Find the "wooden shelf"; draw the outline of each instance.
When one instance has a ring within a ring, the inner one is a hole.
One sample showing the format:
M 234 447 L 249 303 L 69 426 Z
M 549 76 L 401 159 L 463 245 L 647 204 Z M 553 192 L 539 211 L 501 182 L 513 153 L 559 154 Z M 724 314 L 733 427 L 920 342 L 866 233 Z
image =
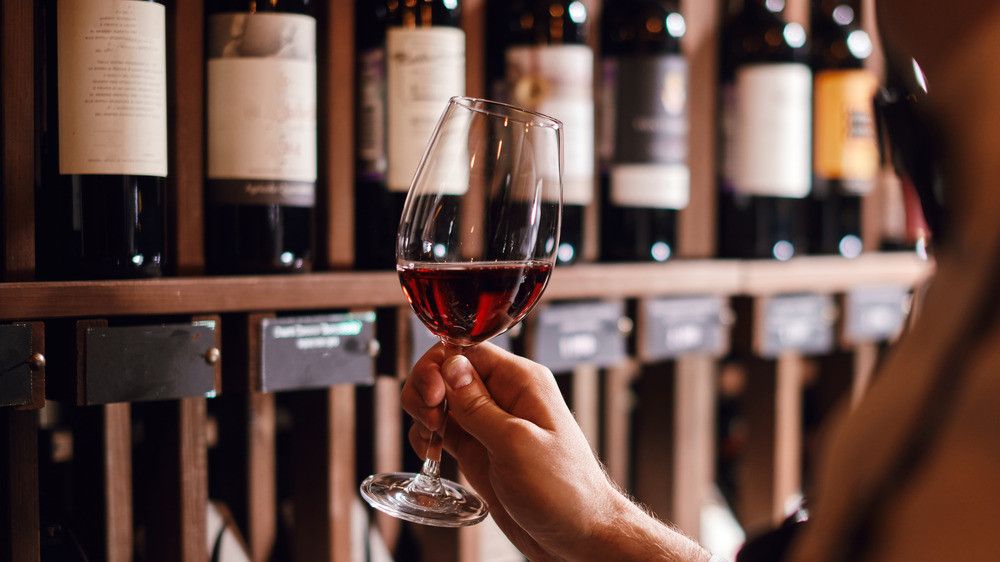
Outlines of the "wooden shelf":
M 228 277 L 191 277 L 120 281 L 15 283 L 0 285 L 0 319 L 14 319 L 138 315 L 194 314 L 210 311 L 215 313 L 344 308 L 405 305 L 396 274 L 389 272 L 352 272 L 348 273 L 320 273 L 299 275 Z
M 545 300 L 557 300 L 642 297 L 647 296 L 686 294 L 734 294 L 739 291 L 742 265 L 740 261 L 706 260 L 679 260 L 662 264 L 655 263 L 585 264 L 555 269 L 551 282 L 544 296 Z
M 302 275 L 231 277 L 189 277 L 142 280 L 78 282 L 40 282 L 0 284 L 0 320 L 20 320 L 71 317 L 158 315 L 265 311 L 283 311 L 398 306 L 406 305 L 394 272 L 333 272 Z M 833 257 L 804 257 L 785 262 L 724 260 L 680 260 L 665 264 L 589 264 L 557 268 L 545 295 L 546 301 L 601 298 L 630 298 L 685 294 L 760 295 L 795 292 L 841 292 L 853 287 L 871 285 L 913 285 L 929 273 L 932 266 L 913 254 L 871 254 L 852 261 Z
M 883 285 L 912 286 L 929 276 L 933 269 L 933 264 L 918 257 L 915 253 L 901 252 L 897 253 L 872 253 L 850 260 L 837 257 L 811 257 L 797 258 L 784 263 L 761 261 L 746 262 L 742 269 L 741 294 L 763 296 L 779 293 L 807 292 L 824 293 L 844 292 L 850 289 Z

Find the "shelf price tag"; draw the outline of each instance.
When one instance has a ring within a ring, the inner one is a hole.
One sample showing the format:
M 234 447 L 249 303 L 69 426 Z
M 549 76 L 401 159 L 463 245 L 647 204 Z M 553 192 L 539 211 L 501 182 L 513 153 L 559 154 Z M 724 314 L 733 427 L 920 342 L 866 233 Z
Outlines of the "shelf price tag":
M 262 354 L 261 391 L 268 392 L 326 387 L 339 384 L 371 385 L 374 381 L 375 366 L 373 353 L 376 342 L 374 334 L 375 311 L 296 317 L 266 318 L 262 320 Z
M 411 343 L 411 369 L 422 356 L 432 347 L 440 341 L 438 337 L 429 330 L 415 315 L 410 315 L 410 321 Z M 508 351 L 511 349 L 511 337 L 512 333 L 518 333 L 521 325 L 517 325 L 509 331 L 494 337 L 488 341 Z
M 645 361 L 655 361 L 675 358 L 687 354 L 708 354 L 717 356 L 723 354 L 728 345 L 727 324 L 731 324 L 731 311 L 721 296 L 691 296 L 687 297 L 668 297 L 646 300 L 641 304 L 642 332 L 640 336 L 640 358 Z
M 86 357 L 82 401 L 86 405 L 216 396 L 214 360 L 218 360 L 214 322 L 196 322 L 195 323 L 152 326 L 92 327 L 86 330 Z
M 18 406 L 32 403 L 31 375 L 30 359 L 32 355 L 31 340 L 31 326 L 24 324 L 13 324 L 9 325 L 0 325 L 0 406 Z
M 794 351 L 805 354 L 822 354 L 834 349 L 834 326 L 838 314 L 836 305 L 831 295 L 803 294 L 794 295 L 778 295 L 767 299 L 763 319 L 764 325 L 763 336 L 759 350 L 761 356 L 767 358 L 775 358 L 784 351 Z
M 546 366 L 555 373 L 567 372 L 582 364 L 587 364 L 599 367 L 608 367 L 621 363 L 626 357 L 626 337 L 631 328 L 631 321 L 625 314 L 624 301 L 600 301 L 553 304 L 539 309 L 533 337 L 534 360 Z
M 865 287 L 851 290 L 845 294 L 845 320 L 844 329 L 847 340 L 854 343 L 868 343 L 889 340 L 898 335 L 910 310 L 910 290 L 905 287 Z

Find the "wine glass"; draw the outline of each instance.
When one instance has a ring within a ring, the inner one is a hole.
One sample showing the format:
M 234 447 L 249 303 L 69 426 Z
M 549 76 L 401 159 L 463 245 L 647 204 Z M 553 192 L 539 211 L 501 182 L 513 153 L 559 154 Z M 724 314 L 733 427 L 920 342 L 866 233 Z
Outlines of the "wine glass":
M 555 263 L 562 209 L 562 124 L 556 119 L 505 104 L 467 97 L 451 98 L 435 129 L 407 194 L 397 237 L 397 270 L 405 296 L 421 321 L 456 355 L 511 328 L 533 308 L 540 298 Z M 421 473 L 392 473 L 369 476 L 361 485 L 362 496 L 375 508 L 407 521 L 445 527 L 458 527 L 479 523 L 488 514 L 485 502 L 468 488 L 438 476 L 444 427 L 432 435 Z

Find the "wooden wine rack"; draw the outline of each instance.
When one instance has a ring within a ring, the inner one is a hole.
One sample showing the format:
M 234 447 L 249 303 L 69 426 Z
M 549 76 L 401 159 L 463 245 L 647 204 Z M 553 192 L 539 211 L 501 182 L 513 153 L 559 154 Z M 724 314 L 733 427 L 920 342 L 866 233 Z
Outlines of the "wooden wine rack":
M 315 273 L 293 276 L 204 277 L 203 0 L 168 0 L 169 176 L 171 276 L 153 280 L 54 282 L 35 280 L 34 226 L 35 198 L 36 23 L 40 0 L 0 4 L 0 249 L 0 325 L 27 323 L 31 330 L 32 397 L 20 405 L 0 407 L 0 561 L 39 560 L 43 535 L 59 531 L 42 525 L 41 498 L 66 492 L 46 475 L 66 433 L 51 432 L 45 420 L 54 395 L 72 420 L 73 530 L 94 558 L 108 560 L 158 560 L 207 562 L 209 485 L 223 473 L 228 481 L 227 501 L 254 560 L 267 560 L 285 531 L 295 560 L 351 561 L 351 510 L 358 500 L 358 463 L 380 470 L 399 470 L 405 446 L 398 395 L 411 356 L 408 311 L 394 273 L 353 271 L 353 166 L 354 0 L 331 0 L 320 5 L 320 194 L 319 199 L 320 265 Z M 691 205 L 681 213 L 679 259 L 667 264 L 585 264 L 557 269 L 542 303 L 616 298 L 632 303 L 655 297 L 712 294 L 731 299 L 738 315 L 732 349 L 745 348 L 747 421 L 756 428 L 743 459 L 745 482 L 739 513 L 748 529 L 780 520 L 784 501 L 801 487 L 803 378 L 825 360 L 787 351 L 772 359 L 755 358 L 752 343 L 760 304 L 780 294 L 811 293 L 842 295 L 855 288 L 886 285 L 912 287 L 928 276 L 932 266 L 910 254 L 869 254 L 855 260 L 811 256 L 773 264 L 711 259 L 715 242 L 715 98 L 719 8 L 716 1 L 683 0 L 687 29 L 684 47 L 691 62 Z M 657 512 L 696 537 L 704 492 L 714 477 L 717 356 L 696 354 L 665 363 L 643 364 L 635 357 L 607 370 L 581 366 L 571 375 L 570 396 L 577 417 L 616 479 Z M 79 334 L 88 327 L 160 321 L 214 319 L 223 361 L 220 397 L 78 406 L 61 389 L 72 388 L 81 372 Z M 374 309 L 385 326 L 377 378 L 370 389 L 343 385 L 294 393 L 289 455 L 296 459 L 294 474 L 279 474 L 278 397 L 254 389 L 253 374 L 260 369 L 260 321 L 281 314 Z M 463 22 L 468 36 L 468 95 L 483 96 L 485 0 L 463 0 Z M 434 560 L 478 561 L 477 528 L 458 531 L 417 530 L 418 538 L 434 541 Z M 879 354 L 878 343 L 851 343 L 837 350 L 853 377 L 842 391 L 860 394 Z M 377 521 L 389 545 L 401 536 L 401 523 L 380 516 Z M 866 240 L 877 237 L 877 201 L 866 201 Z M 596 255 L 597 209 L 588 215 L 587 255 Z M 210 450 L 222 447 L 232 456 L 228 464 L 210 465 Z M 806 1 L 789 1 L 792 18 L 806 20 Z M 283 496 L 293 505 L 294 523 L 287 521 Z M 600 0 L 587 0 L 588 12 L 599 16 Z M 218 413 L 209 414 L 210 400 L 220 400 Z M 869 1 L 865 17 L 874 20 Z

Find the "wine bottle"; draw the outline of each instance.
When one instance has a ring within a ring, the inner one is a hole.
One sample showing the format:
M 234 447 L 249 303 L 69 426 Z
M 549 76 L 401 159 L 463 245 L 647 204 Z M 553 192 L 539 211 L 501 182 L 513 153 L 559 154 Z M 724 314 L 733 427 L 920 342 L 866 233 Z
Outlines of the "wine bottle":
M 812 72 L 807 64 L 806 35 L 802 25 L 783 19 L 784 0 L 744 0 L 724 25 L 720 70 L 722 144 L 720 188 L 718 205 L 719 253 L 720 257 L 788 259 L 808 250 L 806 199 L 811 189 L 811 138 Z
M 595 140 L 593 76 L 594 54 L 587 42 L 589 23 L 586 7 L 579 0 L 531 0 L 521 10 L 512 14 L 515 24 L 505 55 L 508 99 L 512 104 L 552 116 L 564 123 L 563 211 L 558 258 L 560 264 L 574 263 L 583 257 L 584 225 L 585 208 L 593 201 L 595 176 Z
M 515 36 L 523 32 L 521 28 L 520 17 L 524 12 L 527 0 L 509 0 L 505 1 L 493 0 L 486 3 L 486 22 L 485 89 L 488 98 L 497 101 L 509 103 L 507 87 L 506 64 L 506 51 Z
M 601 158 L 601 259 L 611 261 L 665 261 L 676 252 L 677 211 L 687 206 L 690 192 L 690 175 L 687 163 L 687 102 L 688 68 L 680 49 L 680 41 L 686 29 L 683 16 L 678 12 L 678 0 L 623 0 L 607 4 L 602 18 L 603 84 L 601 129 L 599 151 Z
M 872 42 L 859 23 L 860 9 L 859 0 L 813 0 L 811 8 L 812 64 L 814 73 L 813 186 L 811 197 L 811 253 L 842 255 L 850 258 L 857 257 L 863 249 L 861 227 L 861 198 L 873 190 L 879 170 L 879 155 L 876 141 L 872 99 L 878 85 L 877 77 L 864 67 L 864 60 L 872 53 Z
M 359 16 L 368 19 L 362 29 L 376 27 L 385 22 L 384 54 L 379 52 L 378 31 L 372 31 L 371 40 L 359 45 L 359 53 L 363 58 L 358 80 L 364 96 L 360 106 L 359 129 L 364 173 L 358 177 L 356 193 L 356 266 L 365 269 L 395 269 L 395 243 L 400 218 L 408 189 L 435 126 L 449 99 L 465 93 L 465 35 L 461 27 L 461 4 L 459 0 L 417 0 L 413 2 L 389 2 L 384 17 L 375 2 L 363 2 L 358 4 Z M 385 72 L 379 70 L 379 57 L 384 60 Z
M 317 172 L 317 122 L 316 21 L 311 12 L 313 3 L 308 0 L 278 0 L 266 3 L 249 0 L 212 0 L 206 4 L 207 23 L 206 40 L 207 61 L 206 86 L 207 173 L 206 190 L 206 270 L 216 274 L 254 274 L 308 272 L 314 262 L 315 200 Z
M 356 149 L 355 178 L 355 267 L 359 269 L 390 269 L 395 267 L 394 246 L 395 231 L 390 218 L 381 216 L 401 211 L 401 205 L 386 188 L 387 161 L 386 55 L 385 42 L 388 6 L 385 0 L 361 0 L 356 5 L 355 19 L 356 37 L 355 143 Z
M 165 6 L 151 1 L 94 2 L 61 0 L 45 3 L 42 9 L 42 65 L 45 78 L 40 103 L 40 168 L 37 204 L 36 254 L 40 278 L 95 279 L 159 277 L 163 272 L 166 250 L 167 103 Z

